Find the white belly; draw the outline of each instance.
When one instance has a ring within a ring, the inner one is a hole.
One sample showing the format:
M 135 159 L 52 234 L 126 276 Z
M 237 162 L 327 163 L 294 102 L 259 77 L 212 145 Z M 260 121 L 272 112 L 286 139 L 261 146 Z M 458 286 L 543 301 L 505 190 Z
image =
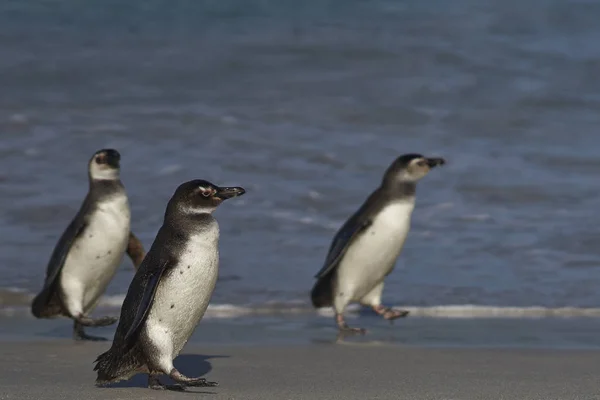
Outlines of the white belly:
M 393 269 L 404 244 L 410 228 L 411 215 L 414 208 L 414 202 L 396 202 L 383 209 L 368 228 L 352 245 L 347 251 L 340 263 L 337 275 L 337 292 L 344 292 L 349 301 L 358 301 L 385 278 Z
M 115 274 L 127 247 L 130 230 L 130 211 L 126 195 L 124 194 L 113 197 L 110 201 L 102 202 L 89 219 L 89 223 L 82 235 L 73 246 L 66 259 L 61 274 L 61 285 L 65 304 L 72 314 L 82 313 L 86 314 L 92 311 L 100 297 Z
M 167 273 L 161 280 L 145 325 L 146 334 L 160 353 L 161 363 L 168 364 L 176 357 L 185 345 L 206 311 L 217 281 L 219 257 L 218 250 L 218 226 L 215 221 L 213 227 L 207 232 L 192 237 L 180 258 L 178 265 Z

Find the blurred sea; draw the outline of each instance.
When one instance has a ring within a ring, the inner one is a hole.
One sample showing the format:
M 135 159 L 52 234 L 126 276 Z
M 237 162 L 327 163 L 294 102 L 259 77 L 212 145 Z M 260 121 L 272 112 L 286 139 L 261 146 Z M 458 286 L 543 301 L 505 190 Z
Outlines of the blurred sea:
M 506 332 L 512 344 L 600 345 L 594 334 L 600 326 L 600 218 L 599 213 L 600 127 L 600 2 L 536 0 L 500 1 L 285 0 L 153 1 L 91 1 L 0 1 L 0 334 L 70 335 L 69 321 L 35 321 L 28 313 L 28 302 L 42 284 L 46 264 L 55 243 L 79 207 L 87 189 L 86 163 L 94 150 L 114 146 L 122 153 L 122 178 L 131 199 L 134 229 L 148 249 L 161 223 L 166 202 L 179 184 L 194 177 L 247 188 L 246 196 L 224 204 L 216 214 L 221 226 L 221 272 L 210 310 L 195 336 L 219 339 L 227 329 L 243 326 L 247 336 L 269 340 L 281 335 L 309 337 L 315 332 L 335 332 L 331 313 L 311 310 L 308 293 L 335 231 L 377 185 L 385 168 L 401 153 L 415 152 L 446 157 L 448 163 L 420 182 L 411 233 L 395 270 L 386 282 L 384 298 L 388 304 L 409 307 L 418 318 L 397 321 L 394 327 L 366 314 L 359 321 L 399 342 L 495 344 L 493 338 Z M 126 259 L 102 302 L 102 309 L 117 313 L 134 270 Z

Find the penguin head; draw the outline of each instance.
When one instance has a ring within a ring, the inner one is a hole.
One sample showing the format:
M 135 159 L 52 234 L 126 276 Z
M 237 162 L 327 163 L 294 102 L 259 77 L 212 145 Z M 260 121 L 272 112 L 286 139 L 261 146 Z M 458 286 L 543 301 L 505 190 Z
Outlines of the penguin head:
M 408 153 L 400 156 L 393 162 L 387 170 L 384 176 L 384 182 L 394 183 L 401 182 L 410 182 L 415 183 L 429 173 L 432 168 L 445 164 L 445 160 L 442 158 L 428 158 L 416 153 Z
M 118 151 L 113 149 L 101 149 L 93 155 L 89 162 L 89 174 L 92 180 L 114 180 L 119 179 L 120 163 L 120 155 Z
M 175 207 L 179 210 L 187 214 L 192 214 L 211 213 L 225 200 L 245 194 L 245 189 L 238 187 L 219 187 L 205 180 L 193 180 L 182 184 L 178 187 L 170 201 L 169 208 Z

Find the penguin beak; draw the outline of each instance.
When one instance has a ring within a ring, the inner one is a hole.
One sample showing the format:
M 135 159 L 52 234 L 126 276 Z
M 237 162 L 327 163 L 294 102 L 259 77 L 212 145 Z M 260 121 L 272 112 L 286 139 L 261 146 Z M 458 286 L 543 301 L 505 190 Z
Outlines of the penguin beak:
M 105 154 L 106 164 L 114 168 L 119 168 L 120 164 L 120 155 L 117 151 L 113 150 L 107 150 Z
M 216 192 L 217 193 L 213 196 L 224 200 L 235 197 L 243 195 L 245 193 L 245 189 L 244 189 L 240 187 L 219 187 Z
M 445 159 L 441 158 L 427 158 L 427 163 L 430 168 L 434 168 L 434 167 L 443 165 L 446 163 Z

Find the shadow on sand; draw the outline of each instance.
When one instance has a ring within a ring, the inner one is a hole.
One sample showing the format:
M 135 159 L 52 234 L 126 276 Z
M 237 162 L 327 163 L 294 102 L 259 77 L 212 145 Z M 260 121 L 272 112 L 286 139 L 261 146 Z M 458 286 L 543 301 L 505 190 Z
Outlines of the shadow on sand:
M 216 355 L 206 355 L 184 354 L 177 357 L 174 361 L 174 366 L 183 374 L 190 377 L 202 377 L 207 374 L 212 370 L 212 365 L 208 360 L 215 358 L 227 358 L 230 356 Z M 105 387 L 107 388 L 147 388 L 148 382 L 148 374 L 138 374 L 129 380 L 120 382 Z M 190 387 L 185 390 L 190 393 L 215 394 L 214 392 L 201 391 L 209 388 L 198 388 Z M 161 383 L 168 384 L 174 384 L 175 382 L 166 376 L 160 376 Z

